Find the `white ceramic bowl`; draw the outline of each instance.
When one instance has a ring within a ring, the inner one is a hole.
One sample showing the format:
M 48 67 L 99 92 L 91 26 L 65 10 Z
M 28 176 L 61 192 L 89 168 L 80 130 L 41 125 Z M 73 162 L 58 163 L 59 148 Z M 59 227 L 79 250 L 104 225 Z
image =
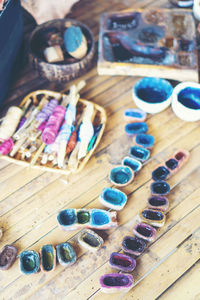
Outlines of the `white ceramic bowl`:
M 193 82 L 185 82 L 178 84 L 174 89 L 172 96 L 172 108 L 175 114 L 181 119 L 185 121 L 196 121 L 200 120 L 200 84 Z
M 194 16 L 199 22 L 200 20 L 200 1 L 198 0 L 194 0 L 193 11 Z
M 132 95 L 134 101 L 137 106 L 138 107 L 148 113 L 154 114 L 162 111 L 168 107 L 170 105 L 171 101 L 171 97 L 173 90 L 173 88 L 169 81 L 168 81 L 164 79 L 152 77 L 147 77 L 138 81 L 133 87 L 133 91 Z

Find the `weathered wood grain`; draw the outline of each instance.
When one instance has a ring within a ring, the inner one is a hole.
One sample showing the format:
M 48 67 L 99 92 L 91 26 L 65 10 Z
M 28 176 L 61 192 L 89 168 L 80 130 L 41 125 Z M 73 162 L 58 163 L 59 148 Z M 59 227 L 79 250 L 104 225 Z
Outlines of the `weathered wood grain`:
M 77 244 L 77 235 L 79 231 L 64 232 L 59 229 L 56 217 L 59 210 L 71 207 L 104 208 L 99 201 L 99 196 L 103 188 L 112 186 L 108 179 L 109 172 L 112 167 L 121 163 L 122 158 L 128 154 L 129 147 L 133 144 L 133 139 L 126 136 L 124 132 L 124 126 L 123 113 L 124 109 L 135 107 L 132 97 L 132 87 L 139 78 L 118 76 L 114 77 L 106 76 L 97 76 L 96 64 L 93 69 L 81 77 L 87 84 L 81 92 L 81 96 L 102 106 L 106 109 L 108 120 L 104 135 L 93 156 L 81 173 L 73 176 L 68 179 L 62 175 L 33 170 L 16 165 L 0 159 L 0 212 L 1 218 L 0 227 L 3 227 L 4 235 L 0 243 L 0 249 L 6 244 L 13 244 L 18 247 L 19 252 L 25 249 L 33 249 L 38 251 L 42 245 L 50 243 L 54 245 L 67 240 L 73 242 L 78 258 L 76 264 L 69 268 L 64 268 L 58 264 L 55 271 L 49 274 L 40 273 L 30 276 L 25 276 L 20 273 L 17 260 L 11 269 L 6 272 L 0 272 L 0 299 L 11 300 L 16 299 L 71 300 L 102 299 L 106 300 L 133 299 L 199 300 L 200 291 L 199 286 L 199 262 L 200 190 L 199 186 L 200 170 L 200 130 L 199 123 L 186 123 L 176 117 L 171 108 L 155 115 L 148 115 L 147 122 L 149 128 L 148 133 L 154 135 L 156 141 L 149 160 L 135 178 L 133 183 L 122 189 L 128 196 L 128 202 L 124 209 L 118 213 L 119 227 L 99 233 L 105 240 L 103 248 L 99 250 L 97 254 L 91 254 Z M 151 180 L 151 173 L 156 166 L 166 159 L 178 148 L 184 148 L 190 151 L 191 156 L 187 164 L 174 176 L 168 181 L 173 188 L 169 196 L 170 206 L 165 226 L 158 230 L 156 241 L 150 244 L 144 254 L 137 259 L 137 266 L 133 273 L 137 285 L 127 294 L 104 295 L 99 290 L 99 277 L 105 273 L 114 271 L 108 265 L 109 254 L 114 251 L 121 251 L 121 242 L 124 235 L 131 234 L 137 213 L 146 206 Z M 101 13 L 123 9 L 146 7 L 172 7 L 168 0 L 126 0 L 96 1 L 81 0 L 74 7 L 69 17 L 85 23 L 92 30 L 97 46 L 99 27 L 99 18 Z M 23 64 L 19 75 L 12 87 L 8 97 L 2 108 L 2 113 L 11 105 L 19 103 L 28 92 L 42 88 L 58 91 L 67 91 L 72 83 L 77 83 L 79 79 L 74 80 L 65 84 L 50 83 L 39 78 L 26 59 Z M 34 28 L 28 25 L 26 33 L 28 38 L 30 28 Z

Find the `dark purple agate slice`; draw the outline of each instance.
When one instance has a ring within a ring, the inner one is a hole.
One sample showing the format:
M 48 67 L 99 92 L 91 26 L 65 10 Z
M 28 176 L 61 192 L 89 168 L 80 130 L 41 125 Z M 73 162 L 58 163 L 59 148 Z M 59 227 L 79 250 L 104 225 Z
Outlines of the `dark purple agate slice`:
M 136 260 L 133 258 L 127 255 L 121 253 L 113 252 L 110 256 L 109 263 L 112 268 L 120 270 L 126 272 L 132 272 L 136 266 Z
M 121 290 L 129 289 L 133 284 L 133 276 L 130 274 L 126 274 L 112 273 L 110 274 L 106 274 L 100 277 L 100 283 L 102 291 L 103 291 L 107 293 L 113 292 L 117 292 Z
M 122 242 L 122 248 L 124 252 L 132 254 L 136 256 L 138 256 L 145 250 L 146 244 L 144 241 L 136 237 L 129 236 L 125 236 Z
M 165 180 L 169 177 L 170 173 L 170 172 L 166 167 L 162 166 L 161 166 L 157 168 L 152 172 L 152 179 L 156 181 Z
M 147 219 L 151 220 L 160 221 L 164 218 L 164 216 L 162 212 L 149 209 L 150 210 L 143 210 L 142 212 L 142 216 Z
M 145 240 L 149 242 L 153 241 L 155 239 L 156 233 L 156 229 L 151 226 L 145 223 L 140 223 L 134 226 L 136 227 L 133 228 L 133 232 L 137 237 Z
M 164 213 L 158 210 L 148 209 L 146 209 L 139 213 L 139 215 L 140 221 L 148 224 L 152 226 L 158 227 L 162 227 L 165 223 L 165 221 L 166 217 Z
M 167 210 L 169 206 L 169 202 L 167 198 L 166 197 L 158 196 L 153 196 L 149 198 L 148 199 L 148 208 L 153 209 L 164 211 L 164 212 L 167 211 Z
M 172 158 L 168 160 L 165 162 L 165 166 L 166 165 L 168 169 L 172 170 L 176 169 L 178 165 L 178 161 L 175 159 Z
M 152 195 L 167 195 L 170 191 L 170 187 L 168 183 L 164 181 L 160 181 L 162 180 L 154 182 L 153 182 L 150 187 L 150 188 Z

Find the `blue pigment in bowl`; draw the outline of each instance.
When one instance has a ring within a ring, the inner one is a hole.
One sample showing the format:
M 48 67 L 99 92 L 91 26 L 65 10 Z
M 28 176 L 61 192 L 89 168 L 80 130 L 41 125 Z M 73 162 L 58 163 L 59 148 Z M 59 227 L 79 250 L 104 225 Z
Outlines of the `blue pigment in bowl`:
M 200 89 L 192 87 L 187 87 L 185 88 L 179 92 L 178 97 L 178 101 L 183 105 L 189 108 L 194 109 L 200 109 Z
M 151 103 L 160 103 L 168 99 L 172 94 L 173 89 L 170 83 L 166 80 L 159 78 L 150 77 L 148 78 L 144 78 L 140 80 L 136 83 L 134 87 L 137 97 L 146 102 Z

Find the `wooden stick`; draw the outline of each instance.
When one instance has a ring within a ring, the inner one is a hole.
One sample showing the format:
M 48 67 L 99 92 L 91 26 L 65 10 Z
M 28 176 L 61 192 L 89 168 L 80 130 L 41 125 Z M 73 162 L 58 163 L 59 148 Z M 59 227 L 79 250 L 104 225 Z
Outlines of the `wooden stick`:
M 36 162 L 40 155 L 44 149 L 46 145 L 44 144 L 46 143 L 42 143 L 41 145 L 32 159 L 30 163 L 30 166 L 33 166 Z

